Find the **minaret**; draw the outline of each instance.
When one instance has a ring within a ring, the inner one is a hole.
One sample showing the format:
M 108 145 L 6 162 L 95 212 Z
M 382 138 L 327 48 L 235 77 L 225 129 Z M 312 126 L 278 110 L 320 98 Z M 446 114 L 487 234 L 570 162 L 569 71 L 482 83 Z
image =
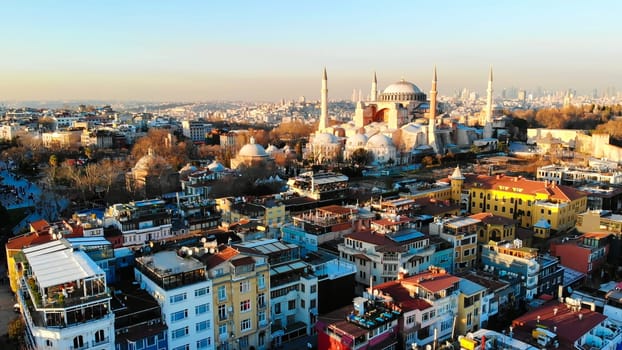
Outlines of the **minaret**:
M 377 98 L 377 81 L 376 72 L 374 72 L 371 88 L 371 95 L 370 100 L 373 102 L 375 102 Z
M 428 145 L 434 149 L 435 153 L 438 153 L 438 148 L 436 143 L 435 134 L 436 115 L 437 101 L 437 79 L 436 66 L 434 66 L 432 85 L 430 93 L 429 114 L 428 137 Z
M 487 94 L 487 103 L 485 111 L 485 122 L 483 136 L 485 138 L 491 138 L 493 133 L 492 125 L 493 121 L 493 109 L 492 105 L 493 101 L 493 87 L 492 89 L 493 77 L 492 66 L 490 67 Z
M 487 96 L 486 115 L 486 123 L 492 122 L 493 106 L 492 108 L 493 100 L 493 86 L 492 88 L 493 80 L 493 76 L 492 65 L 490 68 L 487 92 Z
M 319 132 L 323 132 L 327 128 L 328 124 L 328 109 L 327 102 L 328 98 L 327 75 L 326 68 L 324 68 L 323 73 L 322 81 L 321 96 L 321 113 L 319 121 L 318 130 Z

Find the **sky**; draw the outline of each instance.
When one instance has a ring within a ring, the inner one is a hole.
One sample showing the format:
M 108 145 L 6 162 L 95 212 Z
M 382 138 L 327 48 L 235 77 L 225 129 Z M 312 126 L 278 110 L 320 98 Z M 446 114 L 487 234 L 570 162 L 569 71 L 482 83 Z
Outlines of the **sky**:
M 463 88 L 485 93 L 489 66 L 493 66 L 496 94 L 505 88 L 564 90 L 570 88 L 585 93 L 610 87 L 622 88 L 621 1 L 530 0 L 512 1 L 421 1 L 417 0 L 393 1 L 319 1 L 257 1 L 163 1 L 154 0 L 110 1 L 4 1 L 1 8 L 0 27 L 0 102 L 31 100 L 79 100 L 204 101 L 222 100 L 275 101 L 305 96 L 309 99 L 319 99 L 322 68 L 328 69 L 329 99 L 351 99 L 353 89 L 361 89 L 368 96 L 373 72 L 377 73 L 379 90 L 404 77 L 426 92 L 430 89 L 433 66 L 437 65 L 439 94 L 449 95 Z

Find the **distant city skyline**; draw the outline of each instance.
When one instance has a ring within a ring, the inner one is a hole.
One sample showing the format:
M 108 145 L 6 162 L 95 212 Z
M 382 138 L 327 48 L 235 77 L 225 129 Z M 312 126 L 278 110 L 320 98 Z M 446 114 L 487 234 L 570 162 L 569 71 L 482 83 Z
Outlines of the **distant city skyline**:
M 464 88 L 483 94 L 486 88 L 488 68 L 493 65 L 495 95 L 499 96 L 503 88 L 560 90 L 573 89 L 582 94 L 591 94 L 594 89 L 621 88 L 622 74 L 618 61 L 622 54 L 617 23 L 622 3 L 615 1 L 588 3 L 576 1 L 530 1 L 517 2 L 474 1 L 382 2 L 377 1 L 299 2 L 275 1 L 235 1 L 231 2 L 185 1 L 180 2 L 122 1 L 93 2 L 73 1 L 29 3 L 13 2 L 3 4 L 3 19 L 0 24 L 3 35 L 0 65 L 0 102 L 27 100 L 73 100 L 211 101 L 217 100 L 268 101 L 289 100 L 304 96 L 310 100 L 319 100 L 321 71 L 327 67 L 329 99 L 350 100 L 353 89 L 361 90 L 364 99 L 369 93 L 373 71 L 377 73 L 379 90 L 402 78 L 411 81 L 427 94 L 430 89 L 433 65 L 437 65 L 439 93 L 446 96 Z

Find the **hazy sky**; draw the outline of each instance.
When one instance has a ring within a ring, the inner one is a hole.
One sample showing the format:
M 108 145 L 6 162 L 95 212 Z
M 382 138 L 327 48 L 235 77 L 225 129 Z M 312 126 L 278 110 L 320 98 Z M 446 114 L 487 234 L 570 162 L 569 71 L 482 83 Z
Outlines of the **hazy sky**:
M 434 63 L 438 68 L 440 94 L 450 94 L 463 87 L 483 92 L 486 88 L 488 67 L 493 64 L 497 94 L 503 87 L 560 89 L 574 88 L 582 92 L 613 86 L 622 88 L 621 1 L 461 1 L 378 1 L 260 1 L 155 1 L 42 1 L 4 1 L 0 10 L 0 101 L 76 99 L 205 100 L 278 100 L 283 97 L 289 99 L 303 95 L 310 99 L 319 99 L 321 70 L 326 65 L 329 77 L 329 95 L 331 99 L 350 98 L 354 87 L 368 95 L 373 71 L 377 71 L 380 90 L 403 77 L 428 92 Z

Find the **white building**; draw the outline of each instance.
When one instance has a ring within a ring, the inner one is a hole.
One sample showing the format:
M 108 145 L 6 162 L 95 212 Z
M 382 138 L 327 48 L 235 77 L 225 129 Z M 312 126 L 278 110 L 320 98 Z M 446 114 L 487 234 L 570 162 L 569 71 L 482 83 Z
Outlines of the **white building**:
M 111 310 L 105 272 L 91 260 L 87 254 L 80 250 L 74 250 L 66 240 L 55 240 L 47 243 L 24 249 L 20 258 L 16 260 L 20 273 L 19 286 L 17 297 L 26 325 L 26 339 L 29 349 L 114 349 L 115 339 L 114 316 Z
M 135 278 L 145 290 L 155 298 L 161 306 L 162 316 L 168 326 L 168 343 L 169 349 L 181 350 L 198 349 L 214 349 L 214 326 L 212 302 L 212 281 L 207 278 L 205 266 L 190 256 L 183 258 L 173 251 L 165 251 L 138 258 L 135 270 Z

